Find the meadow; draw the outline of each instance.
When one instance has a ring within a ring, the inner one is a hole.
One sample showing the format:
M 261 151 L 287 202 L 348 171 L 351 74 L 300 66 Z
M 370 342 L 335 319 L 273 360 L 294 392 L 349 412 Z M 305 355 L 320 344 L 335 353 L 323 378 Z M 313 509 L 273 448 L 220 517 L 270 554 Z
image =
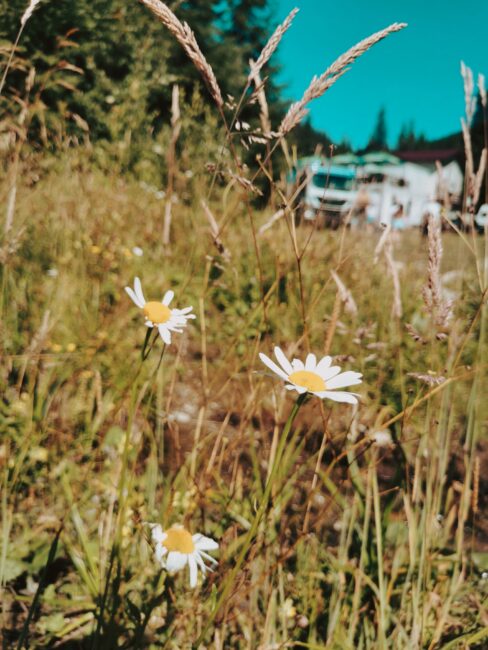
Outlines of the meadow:
M 313 99 L 359 54 L 358 50 L 317 81 L 306 99 L 273 136 L 253 135 L 263 150 L 258 171 L 270 197 L 264 206 L 255 179 L 236 152 L 244 136 L 237 118 L 223 122 L 222 145 L 176 152 L 178 109 L 173 105 L 173 122 L 168 143 L 170 173 L 164 190 L 100 162 L 100 152 L 88 142 L 72 145 L 53 156 L 29 149 L 25 141 L 5 155 L 0 193 L 8 213 L 1 246 L 0 476 L 1 480 L 0 599 L 3 648 L 170 648 L 261 649 L 484 648 L 488 642 L 487 405 L 486 401 L 488 237 L 431 225 L 428 238 L 415 229 L 402 232 L 344 227 L 335 232 L 296 222 L 292 196 L 269 163 L 276 148 L 290 161 L 285 135 Z M 357 403 L 342 403 L 291 390 L 261 361 L 260 352 L 270 357 L 279 345 L 289 360 L 330 355 L 343 372 L 362 372 Z M 187 564 L 172 572 L 156 553 L 198 548 L 175 525 L 209 538 L 207 563 L 213 570 L 192 585 Z M 194 315 L 165 343 L 157 328 L 145 327 L 149 301 L 161 301 L 169 289 L 174 292 L 171 309 L 192 307 Z M 223 120 L 225 106 L 202 54 L 198 65 Z M 148 303 L 138 309 L 125 290 L 139 277 Z M 196 51 L 191 37 L 173 21 L 173 32 L 190 54 Z M 154 523 L 166 532 L 166 542 L 157 540 Z

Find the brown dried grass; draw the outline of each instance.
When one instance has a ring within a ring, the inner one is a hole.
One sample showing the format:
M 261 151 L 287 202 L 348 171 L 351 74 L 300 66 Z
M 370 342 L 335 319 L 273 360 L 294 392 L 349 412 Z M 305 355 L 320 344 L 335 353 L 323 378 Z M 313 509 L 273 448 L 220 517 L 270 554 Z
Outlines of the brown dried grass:
M 196 40 L 194 33 L 186 22 L 182 23 L 166 4 L 158 0 L 140 0 L 147 8 L 151 10 L 175 37 L 181 45 L 202 76 L 207 86 L 209 91 L 219 108 L 224 104 L 219 86 L 215 75 L 212 68 L 205 58 Z
M 428 270 L 427 281 L 422 293 L 425 305 L 431 314 L 436 327 L 442 329 L 446 329 L 448 325 L 451 315 L 451 303 L 443 299 L 442 292 L 442 286 L 440 276 L 440 271 L 443 251 L 442 242 L 441 223 L 430 215 L 428 223 Z
M 274 53 L 286 31 L 289 29 L 295 16 L 299 10 L 298 8 L 294 8 L 288 15 L 284 21 L 276 29 L 266 44 L 255 63 L 251 66 L 251 70 L 249 74 L 247 83 L 250 85 L 256 73 L 258 74 Z

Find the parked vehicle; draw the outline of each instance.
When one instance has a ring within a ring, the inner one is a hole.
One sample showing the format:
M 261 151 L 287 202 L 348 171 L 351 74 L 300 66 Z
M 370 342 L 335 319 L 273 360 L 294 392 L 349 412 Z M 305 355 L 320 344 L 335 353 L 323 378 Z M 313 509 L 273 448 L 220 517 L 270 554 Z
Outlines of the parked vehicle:
M 416 226 L 425 227 L 428 214 L 433 213 L 440 217 L 442 205 L 451 211 L 456 206 L 454 200 L 460 193 L 462 186 L 462 175 L 456 162 L 440 170 L 435 167 L 405 161 L 387 152 L 373 152 L 360 156 L 353 154 L 342 154 L 329 159 L 314 157 L 299 160 L 292 178 L 295 192 L 297 187 L 301 188 L 299 199 L 299 215 L 302 220 L 309 221 L 319 220 L 320 224 L 336 229 L 346 217 L 351 227 L 360 227 L 368 223 L 376 226 L 389 225 L 396 230 Z M 453 223 L 458 221 L 452 212 Z
M 345 167 L 327 164 L 320 160 L 313 160 L 301 166 L 296 175 L 296 183 L 304 185 L 300 197 L 300 215 L 304 221 L 313 221 L 318 218 L 322 225 L 333 228 L 337 228 L 343 219 L 350 211 L 356 202 L 357 193 L 356 170 Z

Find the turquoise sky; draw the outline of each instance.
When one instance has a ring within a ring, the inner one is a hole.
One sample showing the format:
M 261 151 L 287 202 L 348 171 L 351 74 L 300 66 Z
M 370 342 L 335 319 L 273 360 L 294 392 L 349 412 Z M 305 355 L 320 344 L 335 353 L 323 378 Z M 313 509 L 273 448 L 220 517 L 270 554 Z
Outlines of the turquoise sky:
M 408 27 L 404 31 L 390 36 L 367 53 L 321 98 L 312 103 L 311 117 L 314 127 L 324 130 L 335 142 L 347 137 L 355 147 L 364 146 L 369 138 L 379 109 L 385 106 L 390 144 L 394 145 L 402 124 L 413 119 L 417 130 L 430 138 L 442 137 L 459 129 L 459 120 L 464 111 L 463 88 L 459 71 L 461 59 L 476 73 L 481 72 L 488 78 L 488 0 L 410 0 L 401 2 L 396 0 L 275 0 L 276 19 L 279 23 L 294 6 L 301 8 L 292 26 L 285 36 L 276 56 L 282 67 L 280 82 L 286 85 L 284 93 L 286 98 L 298 100 L 314 74 L 319 74 L 339 55 L 358 41 L 393 22 L 408 22 Z

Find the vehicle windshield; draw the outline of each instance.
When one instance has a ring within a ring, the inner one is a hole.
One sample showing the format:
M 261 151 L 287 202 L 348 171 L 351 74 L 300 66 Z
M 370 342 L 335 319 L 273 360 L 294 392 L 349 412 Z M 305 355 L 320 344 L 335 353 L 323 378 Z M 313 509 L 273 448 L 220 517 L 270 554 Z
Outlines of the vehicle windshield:
M 314 175 L 312 181 L 314 186 L 321 189 L 343 190 L 348 191 L 353 189 L 354 182 L 354 178 L 320 172 Z

